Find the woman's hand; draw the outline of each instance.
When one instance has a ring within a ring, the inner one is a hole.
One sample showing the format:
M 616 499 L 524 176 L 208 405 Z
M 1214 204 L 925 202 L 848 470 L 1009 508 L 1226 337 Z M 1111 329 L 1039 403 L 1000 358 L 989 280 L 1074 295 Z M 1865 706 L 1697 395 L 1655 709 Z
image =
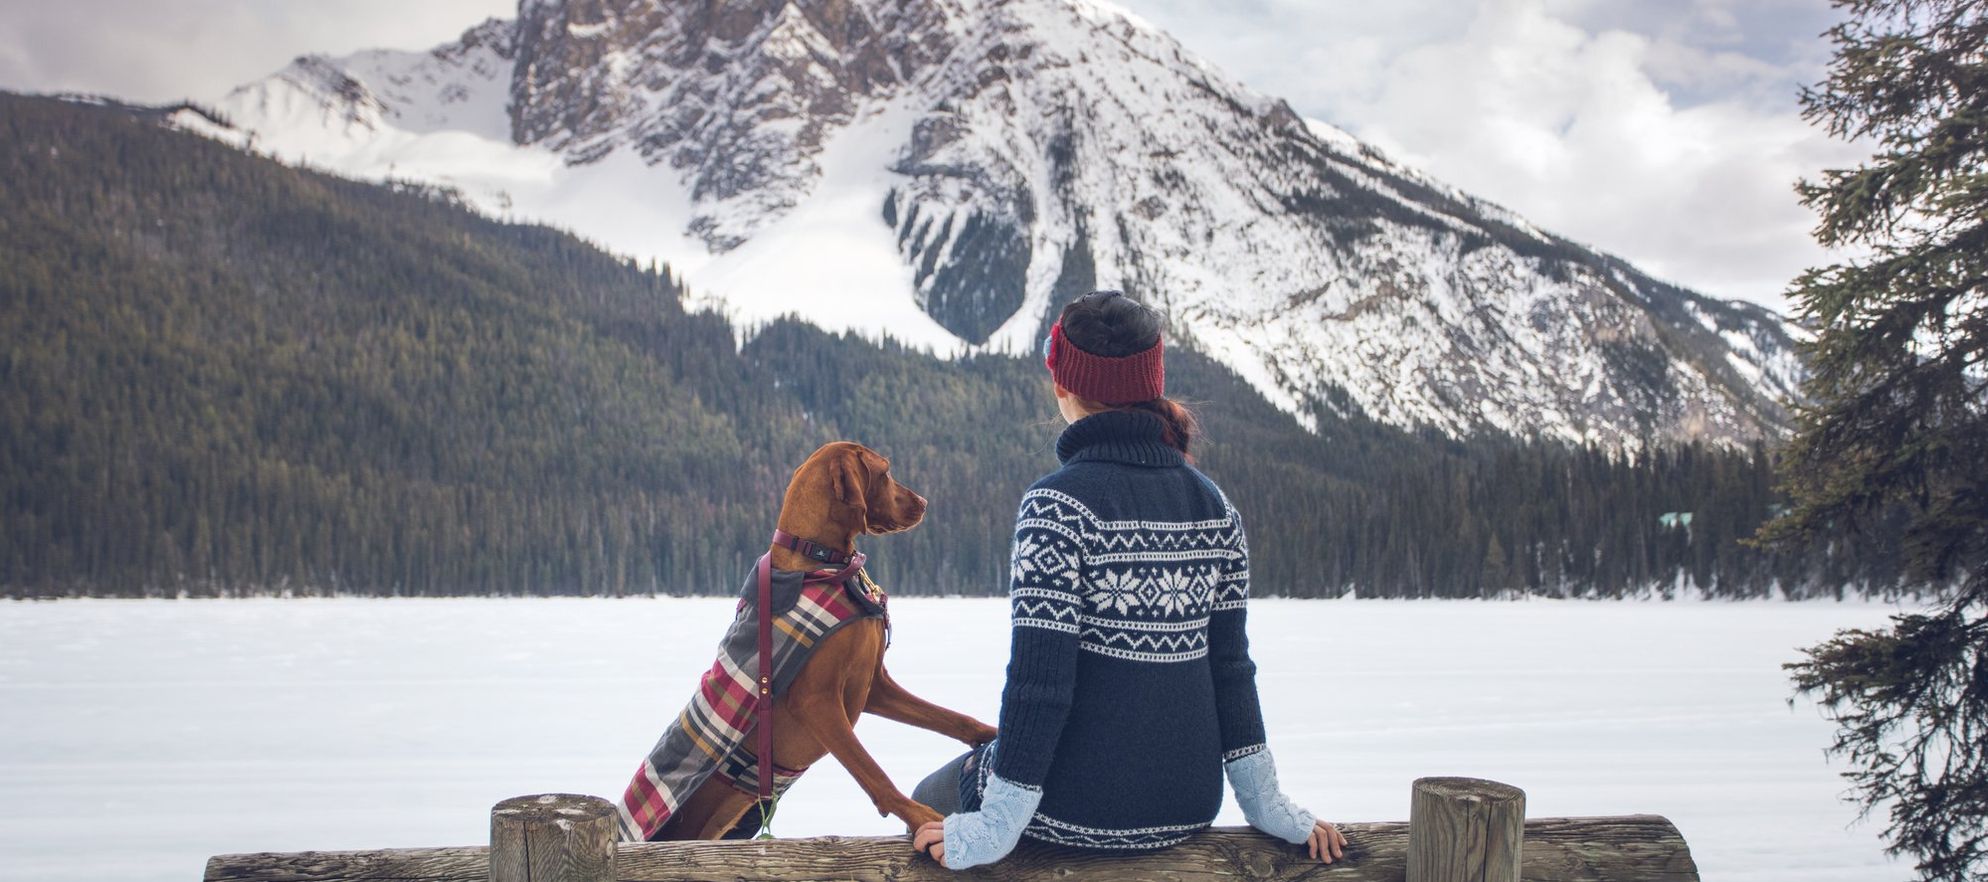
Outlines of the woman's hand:
M 942 821 L 925 823 L 916 830 L 913 842 L 915 850 L 925 853 L 941 865 L 945 867 L 944 854 L 944 826 Z
M 1317 821 L 1307 841 L 1309 856 L 1329 864 L 1335 859 L 1342 857 L 1346 843 L 1345 837 L 1331 824 L 1321 821 Z

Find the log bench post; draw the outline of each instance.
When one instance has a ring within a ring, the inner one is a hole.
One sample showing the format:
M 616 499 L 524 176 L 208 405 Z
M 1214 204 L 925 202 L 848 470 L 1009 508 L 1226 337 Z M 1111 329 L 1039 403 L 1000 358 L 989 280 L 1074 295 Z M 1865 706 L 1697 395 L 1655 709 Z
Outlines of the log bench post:
M 489 882 L 616 882 L 616 807 L 600 797 L 571 794 L 548 794 L 510 798 L 496 804 L 491 811 L 491 832 L 489 854 Z
M 1519 882 L 1524 830 L 1524 791 L 1509 785 L 1481 779 L 1453 777 L 1423 777 L 1413 782 L 1407 846 L 1406 882 Z

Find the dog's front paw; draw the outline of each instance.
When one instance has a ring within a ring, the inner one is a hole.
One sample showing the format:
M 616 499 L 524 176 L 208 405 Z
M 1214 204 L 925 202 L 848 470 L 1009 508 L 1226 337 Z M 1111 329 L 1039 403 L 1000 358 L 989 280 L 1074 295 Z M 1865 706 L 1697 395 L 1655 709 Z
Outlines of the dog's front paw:
M 994 741 L 998 734 L 998 728 L 973 720 L 972 725 L 961 740 L 970 746 L 976 747 Z
M 907 799 L 904 804 L 894 814 L 906 823 L 908 832 L 914 832 L 927 823 L 943 822 L 944 817 L 928 806 L 914 800 Z

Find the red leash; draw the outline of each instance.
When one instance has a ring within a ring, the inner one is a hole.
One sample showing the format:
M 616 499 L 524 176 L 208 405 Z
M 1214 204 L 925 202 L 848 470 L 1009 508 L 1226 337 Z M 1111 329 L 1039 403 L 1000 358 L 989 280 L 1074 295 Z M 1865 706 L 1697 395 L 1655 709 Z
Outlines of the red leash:
M 771 568 L 769 551 L 757 561 L 758 628 L 757 633 L 759 692 L 753 710 L 757 732 L 758 777 L 757 798 L 761 804 L 763 820 L 768 818 L 765 803 L 773 797 L 773 727 L 771 671 L 772 634 L 771 597 Z M 848 575 L 861 569 L 866 561 L 866 556 L 857 551 L 848 558 L 843 569 L 836 571 L 818 570 L 805 576 L 802 582 L 842 582 Z M 776 529 L 774 541 L 786 547 L 796 538 Z M 841 557 L 815 543 L 799 540 L 810 546 L 826 550 L 835 557 Z M 826 556 L 809 555 L 813 559 L 827 560 Z
M 771 671 L 770 667 L 772 620 L 770 613 L 771 595 L 770 551 L 757 562 L 758 624 L 757 640 L 759 677 L 759 698 L 754 708 L 758 731 L 758 799 L 763 805 L 772 795 L 772 773 L 773 715 L 771 711 Z

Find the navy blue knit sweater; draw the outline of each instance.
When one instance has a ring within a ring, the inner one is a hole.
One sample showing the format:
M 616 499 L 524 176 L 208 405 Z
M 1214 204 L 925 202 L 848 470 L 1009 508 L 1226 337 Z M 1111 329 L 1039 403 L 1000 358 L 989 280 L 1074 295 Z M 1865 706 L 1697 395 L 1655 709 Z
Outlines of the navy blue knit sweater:
M 1222 803 L 1224 762 L 1263 749 L 1265 739 L 1244 626 L 1248 578 L 1246 542 L 1239 518 L 1216 485 L 1163 443 L 1161 421 L 1143 412 L 1110 411 L 1083 418 L 1063 431 L 1056 448 L 1063 467 L 1035 483 L 1022 499 L 1014 538 L 1011 581 L 1012 645 L 992 764 L 993 775 L 1043 794 L 1024 836 L 1089 848 L 1144 849 L 1172 845 L 1212 822 Z

